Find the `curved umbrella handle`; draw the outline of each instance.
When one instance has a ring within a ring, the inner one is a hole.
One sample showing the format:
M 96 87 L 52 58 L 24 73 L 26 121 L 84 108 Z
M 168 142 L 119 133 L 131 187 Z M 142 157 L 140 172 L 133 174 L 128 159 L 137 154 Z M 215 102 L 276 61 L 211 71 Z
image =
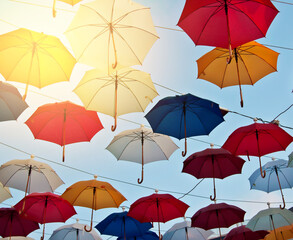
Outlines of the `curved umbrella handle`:
M 185 149 L 186 150 L 182 151 L 182 156 L 185 157 L 187 153 L 187 140 L 185 137 Z
M 144 169 L 142 164 L 142 166 L 141 179 L 138 178 L 137 182 L 140 184 L 143 182 L 144 176 Z
M 114 132 L 116 130 L 117 124 L 117 119 L 115 116 L 114 125 L 111 126 L 111 130 Z
M 91 232 L 92 230 L 92 221 L 91 223 L 89 231 L 86 227 L 86 225 L 84 226 L 84 230 L 87 232 Z
M 263 172 L 261 163 L 261 159 L 259 156 L 260 169 L 261 177 L 264 178 L 265 178 L 266 174 L 266 173 L 265 169 Z
M 216 201 L 216 193 L 215 182 L 215 178 L 213 178 L 214 188 L 214 196 L 213 198 L 211 194 L 210 197 L 211 202 L 212 201 Z
M 282 195 L 283 205 L 284 206 L 280 205 L 279 204 L 280 209 L 285 209 L 286 206 L 285 201 L 283 196 Z

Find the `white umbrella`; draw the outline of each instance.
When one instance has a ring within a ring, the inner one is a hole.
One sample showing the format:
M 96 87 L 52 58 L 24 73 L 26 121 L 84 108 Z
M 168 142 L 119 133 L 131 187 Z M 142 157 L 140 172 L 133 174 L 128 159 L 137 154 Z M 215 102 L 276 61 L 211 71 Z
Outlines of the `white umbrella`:
M 8 187 L 4 187 L 1 182 L 0 184 L 0 203 L 6 200 L 7 199 L 11 198 L 12 196 Z
M 0 182 L 5 186 L 13 188 L 20 190 L 25 191 L 25 196 L 27 193 L 40 192 L 52 192 L 58 187 L 64 183 L 52 168 L 47 164 L 40 162 L 34 160 L 34 155 L 30 159 L 20 160 L 12 160 L 5 163 L 0 167 Z
M 176 239 L 185 240 L 205 240 L 214 233 L 210 230 L 206 230 L 199 228 L 191 227 L 191 222 L 189 221 L 183 221 L 185 222 L 181 222 L 174 225 L 164 234 L 163 239 L 164 240 L 178 240 Z
M 65 225 L 55 230 L 49 239 L 50 240 L 97 240 L 102 240 L 102 239 L 98 233 L 93 229 L 89 232 L 87 232 L 83 229 L 85 229 L 85 225 L 88 229 L 88 225 L 86 225 L 78 223 L 78 219 L 77 218 L 77 222 L 73 224 L 67 225 Z
M 117 135 L 113 139 L 106 149 L 110 151 L 118 160 L 124 160 L 143 164 L 142 165 L 142 173 L 141 180 L 138 179 L 138 183 L 142 183 L 143 179 L 143 173 L 144 165 L 151 162 L 161 160 L 168 160 L 174 151 L 178 149 L 178 146 L 173 142 L 169 136 L 161 134 L 155 133 L 150 129 L 146 128 L 142 124 L 141 128 L 129 130 L 124 131 Z

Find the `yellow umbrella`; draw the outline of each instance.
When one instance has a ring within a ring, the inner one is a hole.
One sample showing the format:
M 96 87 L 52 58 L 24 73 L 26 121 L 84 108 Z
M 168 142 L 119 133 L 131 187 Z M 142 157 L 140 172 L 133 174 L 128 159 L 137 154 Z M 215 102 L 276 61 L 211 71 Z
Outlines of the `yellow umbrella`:
M 151 18 L 150 9 L 144 6 L 129 0 L 97 0 L 80 6 L 73 20 L 65 33 L 79 62 L 101 69 L 115 68 L 117 63 L 124 66 L 141 65 L 146 55 L 158 37 Z
M 58 0 L 59 1 L 69 4 L 73 6 L 83 0 Z M 57 0 L 53 0 L 53 17 L 56 17 L 56 2 Z
M 54 83 L 62 81 L 69 81 L 70 76 L 76 61 L 74 58 L 64 46 L 58 38 L 22 28 L 17 30 L 0 35 L 0 72 L 7 81 L 12 81 L 24 83 L 26 84 L 25 95 L 24 93 L 23 100 L 27 96 L 28 85 L 32 85 L 41 88 Z
M 83 78 L 74 90 L 74 91 L 80 98 L 86 109 L 103 113 L 115 117 L 115 125 L 111 127 L 113 132 L 116 128 L 117 124 L 117 116 L 133 112 L 143 112 L 147 106 L 158 94 L 151 79 L 150 74 L 131 68 L 124 68 L 112 72 L 109 76 L 108 74 L 96 69 L 86 72 Z
M 241 85 L 254 85 L 259 80 L 270 73 L 277 71 L 277 61 L 279 53 L 276 52 L 256 42 L 253 41 L 242 45 L 234 49 L 231 61 L 227 62 L 229 58 L 229 49 L 216 48 L 206 54 L 197 60 L 198 68 L 198 78 L 206 80 L 222 88 L 239 84 L 241 101 L 241 105 L 243 108 L 243 101 Z
M 265 240 L 283 240 L 292 239 L 293 237 L 293 225 L 290 225 L 286 226 L 275 229 L 275 234 L 274 231 L 271 231 L 270 234 L 266 235 L 264 239 Z
M 86 227 L 84 229 L 88 232 L 92 231 L 93 215 L 93 211 L 98 209 L 114 207 L 118 208 L 122 202 L 123 202 L 127 199 L 109 183 L 96 180 L 97 176 L 95 175 L 93 180 L 84 181 L 80 181 L 74 184 L 67 188 L 65 192 L 60 196 L 65 199 L 69 202 L 74 206 L 78 206 L 90 208 L 92 209 L 90 230 L 87 230 Z

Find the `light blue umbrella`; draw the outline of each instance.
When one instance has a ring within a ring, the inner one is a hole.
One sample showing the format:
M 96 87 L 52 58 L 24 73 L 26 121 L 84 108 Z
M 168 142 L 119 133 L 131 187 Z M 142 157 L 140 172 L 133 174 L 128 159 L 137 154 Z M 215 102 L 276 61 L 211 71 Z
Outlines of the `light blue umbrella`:
M 50 240 L 102 240 L 102 239 L 97 232 L 93 229 L 89 232 L 87 232 L 84 230 L 85 224 L 76 223 L 68 225 L 65 225 L 55 230 L 49 239 Z
M 285 201 L 282 189 L 287 188 L 292 188 L 293 186 L 293 168 L 288 167 L 288 161 L 282 160 L 274 160 L 276 161 L 271 161 L 267 163 L 262 167 L 266 171 L 266 175 L 263 179 L 258 168 L 249 178 L 250 184 L 251 189 L 255 189 L 267 192 L 268 193 L 276 190 L 280 190 L 281 192 L 283 202 L 283 206 L 280 205 L 280 208 L 284 209 L 285 207 Z

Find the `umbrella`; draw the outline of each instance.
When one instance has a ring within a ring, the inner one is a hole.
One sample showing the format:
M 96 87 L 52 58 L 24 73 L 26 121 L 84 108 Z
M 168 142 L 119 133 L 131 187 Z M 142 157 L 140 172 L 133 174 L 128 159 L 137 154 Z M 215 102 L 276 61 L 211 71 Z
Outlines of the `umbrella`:
M 0 72 L 7 81 L 12 81 L 24 83 L 26 84 L 25 93 L 23 97 L 25 99 L 28 89 L 28 85 L 32 85 L 41 88 L 54 83 L 64 81 L 69 81 L 70 76 L 76 61 L 74 58 L 64 46 L 58 38 L 42 33 L 35 32 L 27 29 L 22 28 L 17 30 L 0 35 Z
M 129 0 L 97 0 L 80 6 L 77 12 L 65 34 L 68 39 L 77 58 L 78 62 L 103 69 L 116 68 L 117 64 L 124 66 L 142 65 L 143 60 L 151 47 L 158 38 L 155 28 L 154 28 L 149 8 Z
M 25 192 L 25 197 L 27 193 L 40 192 L 53 192 L 57 188 L 64 183 L 61 179 L 56 173 L 48 164 L 41 162 L 35 161 L 32 154 L 30 159 L 20 160 L 12 160 L 5 163 L 1 165 L 0 170 L 0 181 L 5 186 L 11 187 Z
M 0 227 L 1 225 L 0 232 L 0 236 L 4 237 L 19 236 L 26 236 L 30 233 L 37 229 L 39 229 L 39 226 L 37 222 L 30 220 L 27 219 L 20 215 L 19 216 L 19 212 L 16 209 L 12 207 L 13 208 L 0 208 Z
M 41 239 L 44 239 L 45 229 L 45 223 L 60 222 L 64 222 L 72 216 L 76 214 L 76 212 L 72 205 L 67 201 L 58 195 L 48 192 L 44 193 L 32 193 L 28 195 L 19 202 L 13 207 L 20 212 L 24 217 L 33 221 L 43 224 L 43 233 Z M 24 203 L 25 200 L 25 205 Z
M 277 60 L 279 55 L 280 54 L 256 42 L 252 41 L 252 42 L 247 43 L 233 49 L 233 52 L 230 64 L 227 64 L 226 58 L 229 58 L 229 50 L 222 48 L 216 48 L 206 54 L 197 60 L 198 70 L 198 78 L 206 80 L 222 88 L 235 85 L 239 85 L 241 102 L 241 106 L 243 107 L 243 101 L 241 85 L 254 85 L 259 80 L 270 73 L 277 71 Z
M 59 1 L 69 4 L 73 6 L 83 0 L 58 0 Z M 56 17 L 56 2 L 57 0 L 53 0 L 53 12 L 52 10 L 53 17 Z
M 158 222 L 159 232 L 159 236 L 161 240 L 160 227 L 160 222 L 164 223 L 170 220 L 180 217 L 184 217 L 185 213 L 189 207 L 188 205 L 169 194 L 158 194 L 156 189 L 156 193 L 139 199 L 132 203 L 129 210 L 128 215 L 129 216 L 134 218 L 141 222 Z
M 197 178 L 213 178 L 214 190 L 214 197 L 210 196 L 211 201 L 215 201 L 216 199 L 215 178 L 223 179 L 228 176 L 236 174 L 240 174 L 243 166 L 245 162 L 242 158 L 233 155 L 228 151 L 222 148 L 216 149 L 212 148 L 208 148 L 200 152 L 197 152 L 191 155 L 184 161 L 184 165 L 182 171 L 183 172 L 190 174 Z
M 234 224 L 236 223 L 243 222 L 244 220 L 245 211 L 235 206 L 226 204 L 227 203 L 223 203 L 215 204 L 217 203 L 213 204 L 210 204 L 209 206 L 202 208 L 195 213 L 192 217 L 192 222 L 191 226 L 194 227 L 198 227 L 207 230 L 215 228 L 219 228 L 220 237 L 222 237 L 221 234 L 220 228 L 223 227 L 229 227 Z
M 290 155 L 289 153 L 288 160 L 289 158 L 288 163 L 288 167 L 293 167 L 293 153 L 292 151 Z
M 179 240 L 177 239 L 184 240 L 205 240 L 214 233 L 210 230 L 207 231 L 200 228 L 191 227 L 191 222 L 189 221 L 185 221 L 183 222 L 177 223 L 170 228 L 163 236 L 163 240 Z
M 283 202 L 283 206 L 280 205 L 280 208 L 284 209 L 285 207 L 285 201 L 282 189 L 287 188 L 292 188 L 293 186 L 293 168 L 287 167 L 288 163 L 288 161 L 282 160 L 274 160 L 276 161 L 271 161 L 267 163 L 263 166 L 263 170 L 267 173 L 266 174 L 265 178 L 261 178 L 259 170 L 256 170 L 249 178 L 250 185 L 251 189 L 255 189 L 267 192 L 268 193 L 276 190 L 280 190 Z
M 268 232 L 263 230 L 257 231 L 253 231 L 245 226 L 240 226 L 235 228 L 234 228 L 228 233 L 224 239 L 227 240 L 256 240 L 263 239 L 268 233 Z
M 100 131 L 103 127 L 98 116 L 96 112 L 87 110 L 83 107 L 72 103 L 68 101 L 63 102 L 53 103 L 43 105 L 38 108 L 29 119 L 25 122 L 32 132 L 35 138 L 55 143 L 63 147 L 63 162 L 65 158 L 65 145 L 74 143 L 79 142 L 90 141 L 96 133 Z
M 7 199 L 11 198 L 12 196 L 8 187 L 4 187 L 2 183 L 0 181 L 0 203 L 6 200 Z M 1 177 L 1 173 L 0 175 Z
M 292 239 L 293 237 L 293 225 L 290 225 L 286 226 L 275 229 L 276 235 L 272 232 L 266 235 L 264 239 L 265 240 L 274 240 L 279 239 L 283 240 Z M 276 237 L 277 235 L 277 239 Z
M 110 151 L 118 160 L 123 160 L 140 163 L 142 164 L 142 172 L 141 179 L 138 179 L 138 183 L 142 183 L 144 170 L 144 165 L 151 162 L 161 160 L 168 160 L 174 151 L 178 148 L 176 144 L 171 140 L 171 138 L 165 135 L 155 133 L 150 129 L 145 128 L 142 124 L 141 128 L 129 130 L 124 131 L 117 135 L 113 139 L 106 149 Z
M 199 0 L 195 1 L 191 0 L 187 0 L 184 8 L 178 23 L 179 28 L 180 27 L 186 32 L 196 45 L 205 45 L 225 48 L 230 50 L 230 56 L 232 56 L 231 50 L 243 44 L 259 38 L 265 37 L 267 31 L 272 21 L 278 13 L 278 11 L 270 0 L 251 0 L 247 1 L 231 0 Z
M 109 74 L 96 69 L 87 71 L 82 79 L 74 90 L 74 91 L 81 99 L 86 109 L 103 113 L 115 117 L 115 123 L 112 127 L 112 131 L 116 130 L 117 122 L 117 116 L 134 112 L 143 112 L 147 106 L 158 94 L 151 79 L 150 74 L 131 68 L 125 68 L 110 72 Z
M 78 223 L 78 219 L 77 218 L 77 222 L 73 224 L 67 225 L 62 226 L 57 229 L 52 232 L 54 233 L 50 236 L 49 240 L 75 240 L 73 239 L 80 240 L 102 240 L 102 239 L 97 232 L 93 229 L 89 232 L 84 231 L 84 227 L 88 225 L 86 225 Z
M 134 237 L 127 238 L 127 240 L 159 240 L 159 238 L 157 234 L 151 231 L 148 231 L 142 235 L 138 236 L 134 236 Z M 124 240 L 124 238 L 123 237 L 119 237 L 119 238 L 116 239 L 118 240 Z
M 275 236 L 277 240 L 276 229 L 280 227 L 287 226 L 293 224 L 293 213 L 290 211 L 286 209 L 274 208 L 270 208 L 268 209 L 262 210 L 250 219 L 246 226 L 248 228 L 252 230 L 252 231 L 265 230 L 273 230 Z
M 218 104 L 208 100 L 197 97 L 191 94 L 181 95 L 182 96 L 168 97 L 160 100 L 145 116 L 150 124 L 154 132 L 169 135 L 179 139 L 185 138 L 185 151 L 181 153 L 184 157 L 187 152 L 187 137 L 202 135 L 207 135 L 217 126 L 224 121 L 223 116 Z
M 65 192 L 60 196 L 65 199 L 75 206 L 87 207 L 92 209 L 90 229 L 89 230 L 84 227 L 84 229 L 88 232 L 92 231 L 93 215 L 93 211 L 98 209 L 115 207 L 118 208 L 122 202 L 123 202 L 127 199 L 109 183 L 96 180 L 97 176 L 95 175 L 93 180 L 83 181 L 79 181 L 67 188 Z
M 121 213 L 115 213 L 111 214 L 94 227 L 102 234 L 110 235 L 120 237 L 125 240 L 130 238 L 131 237 L 139 236 L 144 234 L 145 233 L 151 228 L 152 228 L 152 224 L 148 222 L 142 223 L 141 223 L 137 220 L 129 216 L 127 216 L 128 213 L 129 212 L 125 211 Z
M 264 178 L 265 176 L 265 170 L 263 173 L 261 162 L 261 156 L 270 153 L 278 151 L 285 150 L 289 144 L 293 141 L 293 137 L 291 136 L 276 124 L 270 123 L 257 123 L 255 119 L 255 123 L 247 126 L 241 127 L 235 130 L 228 138 L 222 147 L 222 148 L 226 149 L 235 155 L 247 155 L 249 160 L 249 155 L 253 156 L 257 156 L 259 159 L 261 176 Z
M 33 238 L 27 237 L 21 237 L 18 236 L 14 237 L 0 238 L 3 240 L 35 240 Z
M 28 107 L 27 103 L 23 100 L 18 90 L 13 85 L 6 83 L 0 81 L 0 111 L 1 113 L 0 117 L 0 121 L 16 120 L 23 111 Z

